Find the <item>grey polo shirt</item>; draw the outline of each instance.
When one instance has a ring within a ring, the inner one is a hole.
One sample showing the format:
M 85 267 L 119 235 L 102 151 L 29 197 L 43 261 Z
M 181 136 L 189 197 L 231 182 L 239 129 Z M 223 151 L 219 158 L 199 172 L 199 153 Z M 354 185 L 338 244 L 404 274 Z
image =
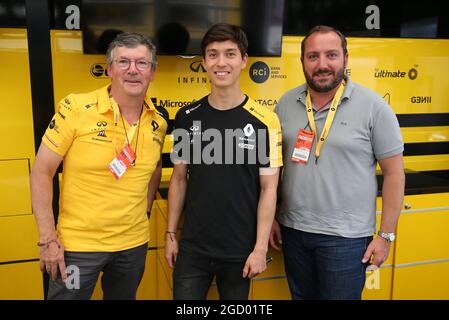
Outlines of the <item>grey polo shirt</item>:
M 307 127 L 308 121 L 306 107 L 307 84 L 293 89 L 282 96 L 275 110 L 279 117 L 282 126 L 284 169 L 281 187 L 282 191 L 282 203 L 277 219 L 282 225 L 307 232 L 341 236 L 352 238 L 374 235 L 377 189 L 377 182 L 375 173 L 377 160 L 397 155 L 403 152 L 403 142 L 397 118 L 392 110 L 382 97 L 370 90 L 348 80 L 328 136 L 321 150 L 319 161 L 315 163 L 315 141 L 307 165 L 296 163 L 291 160 L 299 129 Z M 314 114 L 318 137 L 321 133 L 329 110 L 329 105 Z

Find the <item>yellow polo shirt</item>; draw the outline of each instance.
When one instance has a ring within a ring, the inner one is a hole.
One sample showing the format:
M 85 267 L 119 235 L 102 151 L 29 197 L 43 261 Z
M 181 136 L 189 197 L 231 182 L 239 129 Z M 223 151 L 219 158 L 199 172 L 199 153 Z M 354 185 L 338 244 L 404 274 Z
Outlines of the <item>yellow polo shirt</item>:
M 148 184 L 159 160 L 168 124 L 168 113 L 161 107 L 155 108 L 150 99 L 146 98 L 140 120 L 140 129 L 130 127 L 124 118 L 125 129 L 118 111 L 118 106 L 109 93 L 107 86 L 89 93 L 69 95 L 60 102 L 59 107 L 43 137 L 43 143 L 55 152 L 64 157 L 59 206 L 58 233 L 67 251 L 88 252 L 108 252 L 124 250 L 138 246 L 149 241 L 149 225 L 146 213 Z M 125 128 L 133 150 L 137 145 L 135 166 L 130 166 L 120 179 L 116 179 L 109 170 L 108 166 L 122 148 L 126 140 Z M 130 133 L 134 130 L 135 133 L 131 139 Z

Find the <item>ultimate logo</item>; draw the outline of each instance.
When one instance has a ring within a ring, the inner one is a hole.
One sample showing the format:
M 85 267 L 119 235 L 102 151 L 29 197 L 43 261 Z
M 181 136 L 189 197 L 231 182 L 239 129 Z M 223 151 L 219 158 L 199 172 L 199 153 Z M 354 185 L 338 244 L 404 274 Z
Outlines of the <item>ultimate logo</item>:
M 415 80 L 418 76 L 418 71 L 416 68 L 412 68 L 407 72 L 408 71 L 396 70 L 383 70 L 375 69 L 374 73 L 374 77 L 377 78 L 406 78 L 406 74 L 410 80 Z

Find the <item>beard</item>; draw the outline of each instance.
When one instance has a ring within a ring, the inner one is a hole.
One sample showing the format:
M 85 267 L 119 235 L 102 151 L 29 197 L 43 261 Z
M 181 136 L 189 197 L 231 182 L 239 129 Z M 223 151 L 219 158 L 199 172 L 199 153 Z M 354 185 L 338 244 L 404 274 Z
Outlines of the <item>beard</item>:
M 339 69 L 334 72 L 328 69 L 320 69 L 313 74 L 312 76 L 305 72 L 304 67 L 303 69 L 307 84 L 313 91 L 323 93 L 328 92 L 334 89 L 339 86 L 342 81 L 345 77 L 344 73 L 345 71 L 345 65 L 343 68 Z M 325 73 L 329 73 L 330 71 L 333 75 L 333 79 L 329 82 L 322 84 L 320 82 L 313 79 L 313 76 Z

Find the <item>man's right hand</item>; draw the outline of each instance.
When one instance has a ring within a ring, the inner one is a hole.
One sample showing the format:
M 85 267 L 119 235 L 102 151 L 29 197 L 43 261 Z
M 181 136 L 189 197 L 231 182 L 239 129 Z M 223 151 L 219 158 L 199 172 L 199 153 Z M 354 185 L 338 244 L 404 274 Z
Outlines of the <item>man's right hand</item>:
M 173 269 L 175 264 L 178 253 L 178 242 L 174 233 L 166 233 L 165 238 L 165 257 L 169 266 Z
M 274 219 L 272 226 L 270 234 L 270 244 L 273 248 L 277 250 L 281 250 L 282 240 L 281 234 L 280 227 L 277 221 L 275 220 Z
M 57 239 L 39 248 L 40 270 L 48 273 L 53 281 L 57 279 L 58 269 L 60 271 L 63 282 L 66 282 L 67 277 L 65 261 L 64 260 L 64 248 L 61 242 Z

